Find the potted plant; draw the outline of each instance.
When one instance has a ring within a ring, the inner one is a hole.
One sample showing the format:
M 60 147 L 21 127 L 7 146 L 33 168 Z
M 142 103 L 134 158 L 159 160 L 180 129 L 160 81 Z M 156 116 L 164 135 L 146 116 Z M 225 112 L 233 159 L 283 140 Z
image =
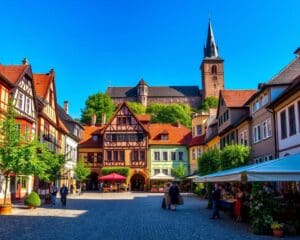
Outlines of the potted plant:
M 273 223 L 272 221 L 271 228 L 273 231 L 273 235 L 276 237 L 282 237 L 283 235 L 283 228 L 284 224 L 280 223 L 279 223 L 276 221 L 274 221 Z
M 26 198 L 24 202 L 25 205 L 28 206 L 29 209 L 35 208 L 41 205 L 41 201 L 39 195 L 35 192 L 31 192 Z

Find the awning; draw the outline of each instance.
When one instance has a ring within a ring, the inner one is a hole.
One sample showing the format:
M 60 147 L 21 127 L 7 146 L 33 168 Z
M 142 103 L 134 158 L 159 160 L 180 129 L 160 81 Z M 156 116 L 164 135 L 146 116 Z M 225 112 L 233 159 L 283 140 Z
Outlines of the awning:
M 158 174 L 157 174 L 150 178 L 150 180 L 174 180 L 174 177 L 166 175 L 167 174 L 160 173 Z
M 107 181 L 119 181 L 126 180 L 126 177 L 122 175 L 120 175 L 116 173 L 112 173 L 107 175 L 99 177 L 98 176 L 98 180 Z
M 262 163 L 249 165 L 241 167 L 226 170 L 203 176 L 202 175 L 192 181 L 197 182 L 234 182 L 236 181 L 241 182 L 268 181 L 300 181 L 300 152 L 299 154 L 291 155 L 283 157 L 273 160 Z

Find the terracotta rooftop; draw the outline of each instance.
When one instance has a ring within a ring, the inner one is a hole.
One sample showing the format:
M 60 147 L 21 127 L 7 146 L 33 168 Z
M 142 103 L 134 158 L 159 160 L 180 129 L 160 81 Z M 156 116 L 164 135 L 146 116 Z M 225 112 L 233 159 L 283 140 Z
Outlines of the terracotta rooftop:
M 204 145 L 205 143 L 205 134 L 195 137 L 192 138 L 189 144 L 189 147 L 201 145 Z
M 102 126 L 96 125 L 94 126 L 83 126 L 84 130 L 83 131 L 82 139 L 79 143 L 78 147 L 81 148 L 85 148 L 85 147 L 89 148 L 94 147 L 102 147 L 102 143 L 100 135 L 100 131 L 106 126 L 104 125 L 100 125 Z M 98 135 L 98 141 L 94 141 L 93 139 L 93 135 Z
M 182 125 L 181 124 L 179 128 L 177 124 L 165 124 L 155 123 L 149 125 L 149 129 L 150 137 L 149 144 L 160 145 L 188 145 L 191 139 L 191 130 Z M 166 140 L 161 140 L 161 134 L 167 134 L 168 132 L 168 139 Z
M 21 76 L 28 67 L 30 65 L 9 65 L 3 66 L 5 65 L 0 64 L 0 73 L 3 75 L 10 81 L 14 84 L 18 81 Z
M 41 74 L 33 74 L 33 76 L 34 84 L 37 95 L 43 99 L 44 99 L 46 94 L 49 87 L 49 85 L 54 76 L 54 72 L 49 72 L 51 73 Z
M 138 121 L 145 122 L 150 122 L 151 119 L 151 115 L 149 114 L 136 114 L 136 117 L 140 120 Z
M 257 92 L 256 90 L 221 90 L 220 93 L 221 96 L 223 96 L 224 101 L 227 107 L 230 108 L 239 108 L 244 106 L 244 105 L 251 96 Z

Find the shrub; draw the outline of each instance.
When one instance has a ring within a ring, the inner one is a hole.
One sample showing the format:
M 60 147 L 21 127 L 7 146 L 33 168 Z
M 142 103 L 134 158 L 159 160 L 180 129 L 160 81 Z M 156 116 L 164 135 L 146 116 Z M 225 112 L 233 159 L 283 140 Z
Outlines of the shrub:
M 24 205 L 31 206 L 37 207 L 41 205 L 41 201 L 39 195 L 35 192 L 31 192 L 26 198 L 24 202 L 26 204 Z
M 129 176 L 130 168 L 126 167 L 103 167 L 101 170 L 102 175 L 107 175 L 111 173 L 116 173 L 127 177 Z

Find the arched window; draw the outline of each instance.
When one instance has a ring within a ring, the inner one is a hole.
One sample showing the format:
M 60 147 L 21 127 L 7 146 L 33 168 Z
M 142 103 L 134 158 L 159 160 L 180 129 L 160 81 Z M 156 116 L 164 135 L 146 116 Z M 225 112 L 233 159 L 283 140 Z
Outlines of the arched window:
M 212 74 L 217 74 L 217 66 L 215 65 L 213 65 L 211 70 Z

